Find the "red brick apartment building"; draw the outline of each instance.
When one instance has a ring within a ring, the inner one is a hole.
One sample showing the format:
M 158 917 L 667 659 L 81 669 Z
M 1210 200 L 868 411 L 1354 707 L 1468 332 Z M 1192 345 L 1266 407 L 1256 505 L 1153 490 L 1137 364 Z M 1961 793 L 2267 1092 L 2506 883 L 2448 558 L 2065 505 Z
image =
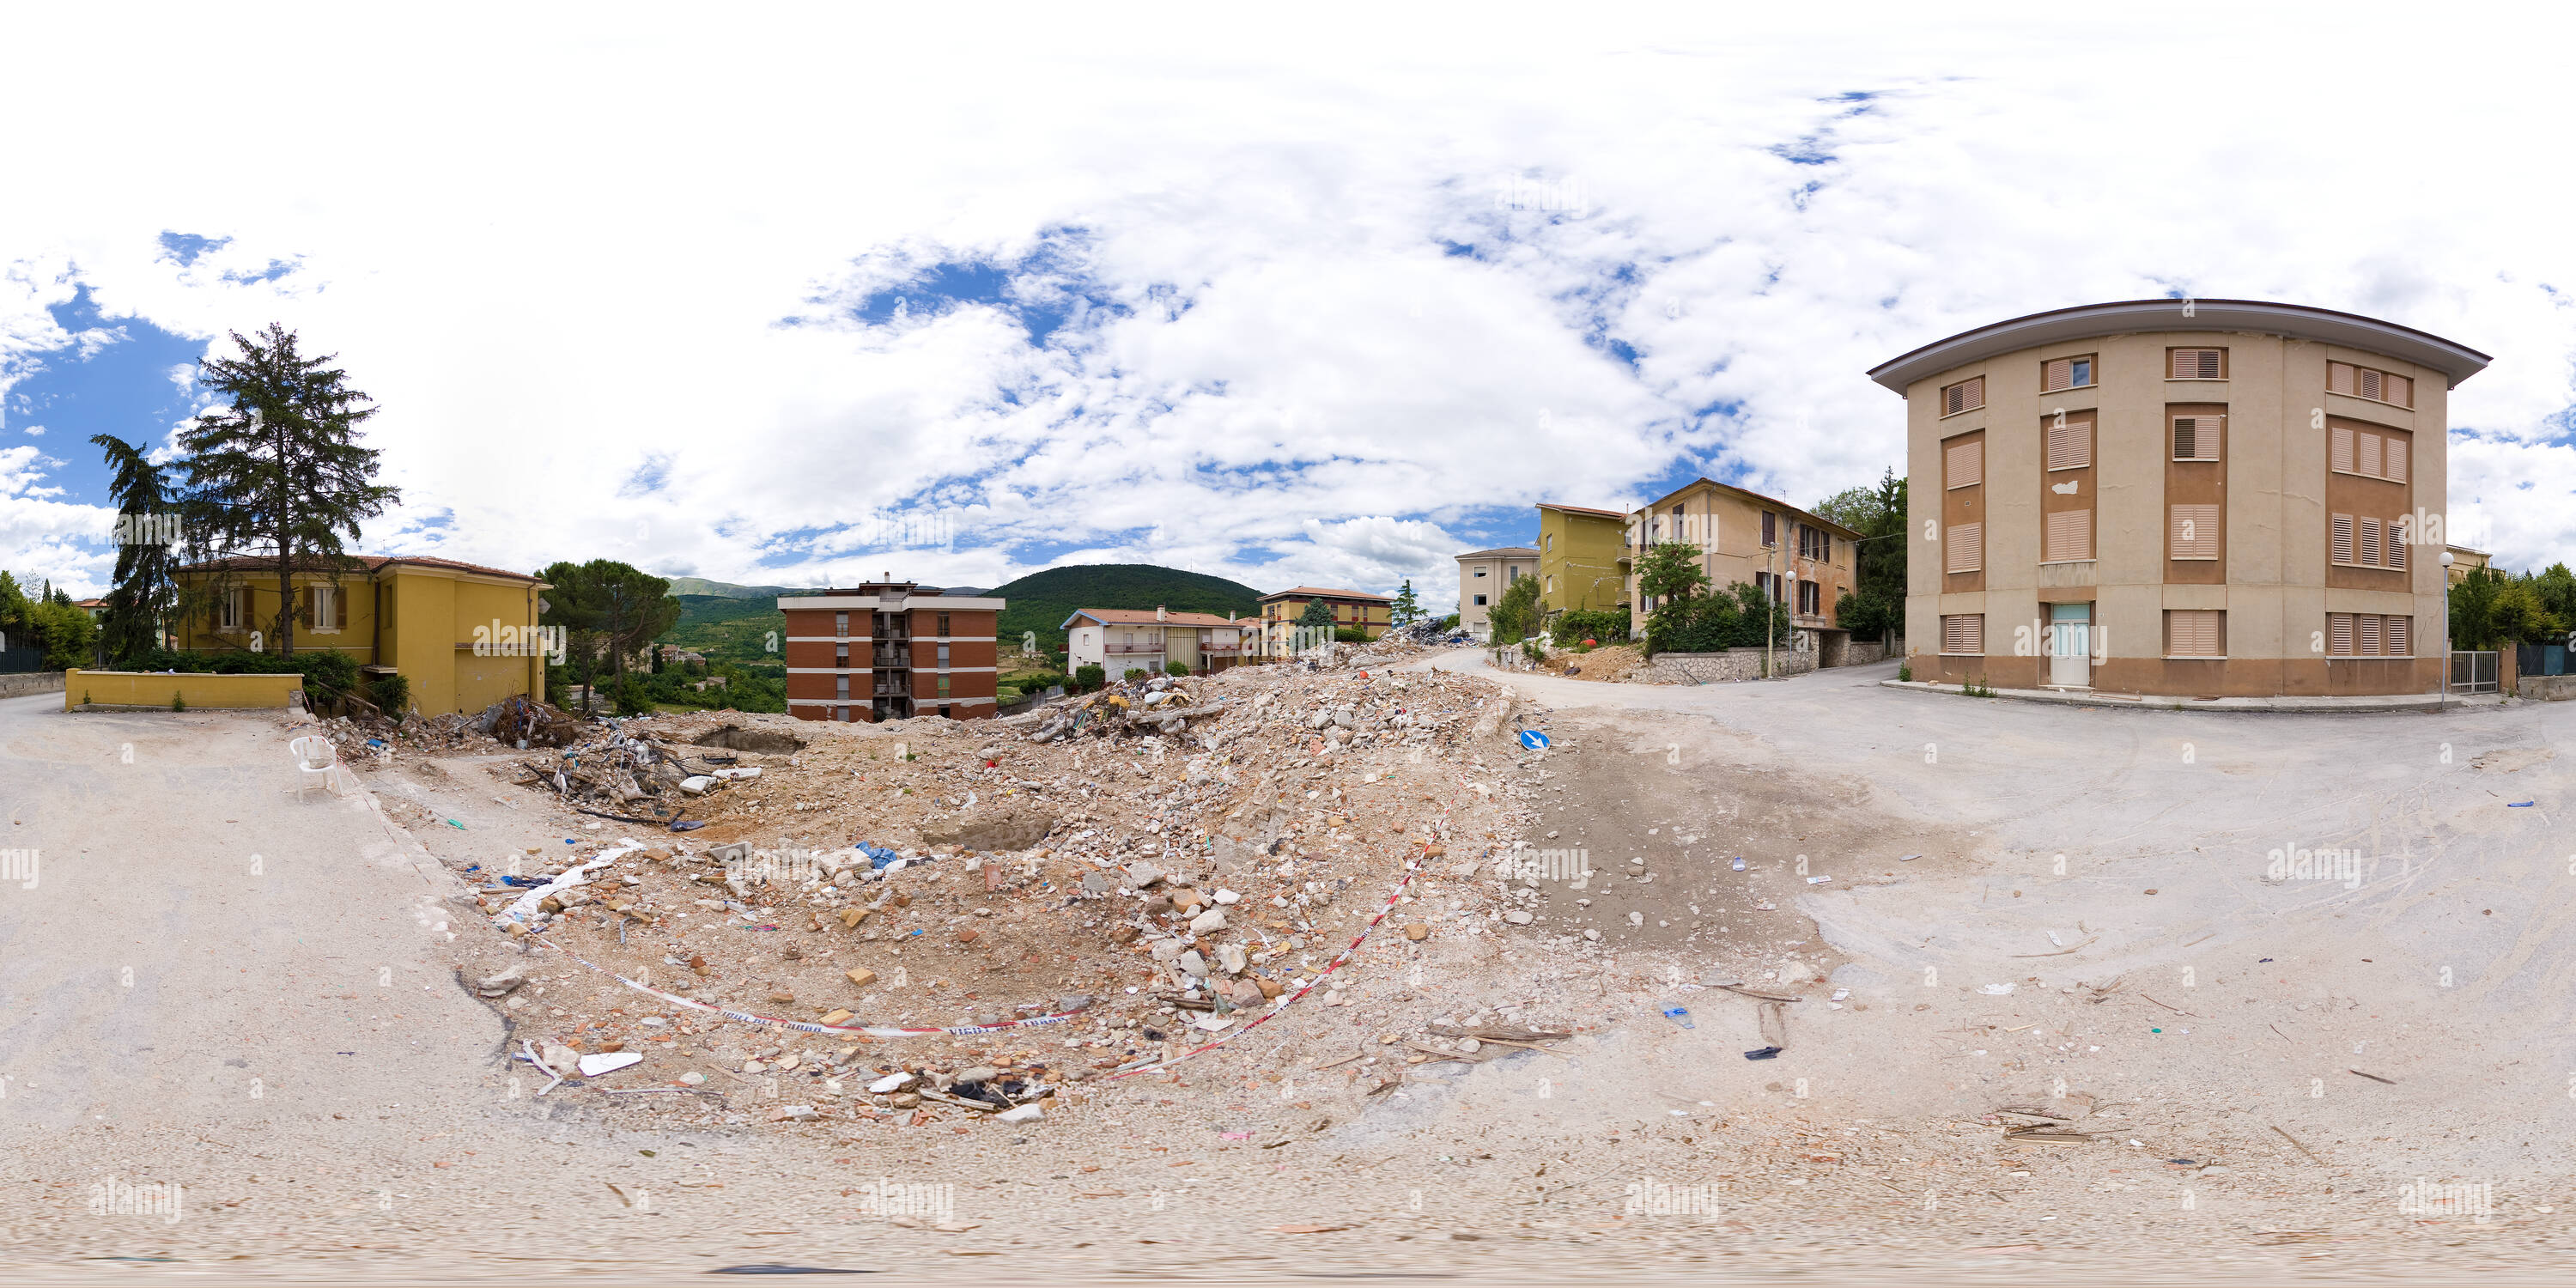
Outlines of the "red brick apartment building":
M 961 719 L 991 718 L 997 711 L 997 621 L 1004 599 L 942 594 L 940 589 L 907 583 L 882 582 L 777 600 L 788 624 L 784 644 L 787 706 L 791 714 L 803 719 L 868 722 L 932 714 Z

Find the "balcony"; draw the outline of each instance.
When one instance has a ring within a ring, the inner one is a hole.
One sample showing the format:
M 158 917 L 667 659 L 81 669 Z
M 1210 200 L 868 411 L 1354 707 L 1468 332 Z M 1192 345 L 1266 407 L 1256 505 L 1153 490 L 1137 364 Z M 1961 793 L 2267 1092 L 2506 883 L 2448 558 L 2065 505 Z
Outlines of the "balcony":
M 908 669 L 913 665 L 909 649 L 877 650 L 873 655 L 871 669 Z
M 1105 653 L 1113 655 L 1140 654 L 1160 654 L 1166 651 L 1163 643 L 1136 643 L 1130 644 L 1112 643 L 1104 645 Z
M 875 698 L 904 697 L 909 696 L 910 691 L 907 686 L 900 684 L 887 684 L 881 683 L 874 686 L 870 696 Z
M 1207 656 L 1232 656 L 1240 654 L 1244 651 L 1243 647 L 1237 643 L 1232 645 L 1202 645 L 1198 647 L 1197 652 Z

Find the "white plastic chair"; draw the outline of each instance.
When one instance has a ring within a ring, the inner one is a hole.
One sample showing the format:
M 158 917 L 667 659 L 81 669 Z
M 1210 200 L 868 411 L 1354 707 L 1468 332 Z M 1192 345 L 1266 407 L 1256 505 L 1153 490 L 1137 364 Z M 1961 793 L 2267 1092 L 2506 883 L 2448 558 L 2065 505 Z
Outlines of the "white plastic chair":
M 336 749 L 328 738 L 318 735 L 307 735 L 294 739 L 289 746 L 296 758 L 301 778 L 298 789 L 299 797 L 306 790 L 316 785 L 315 778 L 320 777 L 319 786 L 337 795 L 335 775 L 337 771 Z

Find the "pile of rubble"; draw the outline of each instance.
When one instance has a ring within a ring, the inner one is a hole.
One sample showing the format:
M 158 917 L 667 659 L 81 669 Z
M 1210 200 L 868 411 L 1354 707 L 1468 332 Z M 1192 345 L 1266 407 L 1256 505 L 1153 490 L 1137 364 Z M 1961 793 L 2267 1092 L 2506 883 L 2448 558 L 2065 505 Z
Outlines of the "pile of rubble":
M 1079 1009 L 1047 1027 L 875 1042 L 720 1019 L 625 990 L 596 994 L 600 978 L 566 962 L 551 978 L 572 981 L 544 1026 L 567 1050 L 647 1052 L 620 1085 L 811 1075 L 810 1110 L 825 1119 L 961 1109 L 928 1094 L 995 1084 L 978 1069 L 1003 1071 L 1003 1101 L 1153 1063 L 1218 1036 L 1315 981 L 1417 863 L 1421 868 L 1370 946 L 1371 959 L 1415 956 L 1445 941 L 1467 950 L 1528 922 L 1491 866 L 1536 818 L 1504 775 L 1527 756 L 1514 739 L 1510 693 L 1489 680 L 1446 672 L 1389 672 L 1382 661 L 1411 645 L 1377 644 L 1340 666 L 1264 665 L 1181 679 L 1154 677 L 999 721 L 906 720 L 870 725 L 692 713 L 613 722 L 608 735 L 520 765 L 519 784 L 595 812 L 655 822 L 684 805 L 705 831 L 582 857 L 537 846 L 521 855 L 529 873 L 468 873 L 505 929 L 537 932 L 602 967 L 717 1006 L 811 1024 L 975 1027 Z M 1335 973 L 1310 1004 L 1392 1006 L 1374 966 L 1364 992 Z M 914 1079 L 882 1093 L 839 1081 L 862 1065 Z M 1295 1025 L 1263 1028 L 1262 1061 L 1299 1040 Z M 1372 1011 L 1371 1020 L 1417 1026 L 1435 1017 Z

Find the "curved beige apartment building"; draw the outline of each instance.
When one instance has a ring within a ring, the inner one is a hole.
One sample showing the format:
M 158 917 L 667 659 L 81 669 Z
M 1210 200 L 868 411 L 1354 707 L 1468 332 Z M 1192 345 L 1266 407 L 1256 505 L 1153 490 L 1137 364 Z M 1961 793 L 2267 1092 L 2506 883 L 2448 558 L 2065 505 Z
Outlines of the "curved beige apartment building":
M 2485 367 L 2488 356 L 2436 336 L 2362 316 L 2294 305 L 2238 300 L 2147 300 L 2080 306 L 2001 322 L 1932 343 L 1871 370 L 1870 378 L 1907 399 L 1910 516 L 1907 648 L 1915 678 L 2179 697 L 2424 693 L 2442 688 L 2447 648 L 2443 566 L 2447 391 Z

